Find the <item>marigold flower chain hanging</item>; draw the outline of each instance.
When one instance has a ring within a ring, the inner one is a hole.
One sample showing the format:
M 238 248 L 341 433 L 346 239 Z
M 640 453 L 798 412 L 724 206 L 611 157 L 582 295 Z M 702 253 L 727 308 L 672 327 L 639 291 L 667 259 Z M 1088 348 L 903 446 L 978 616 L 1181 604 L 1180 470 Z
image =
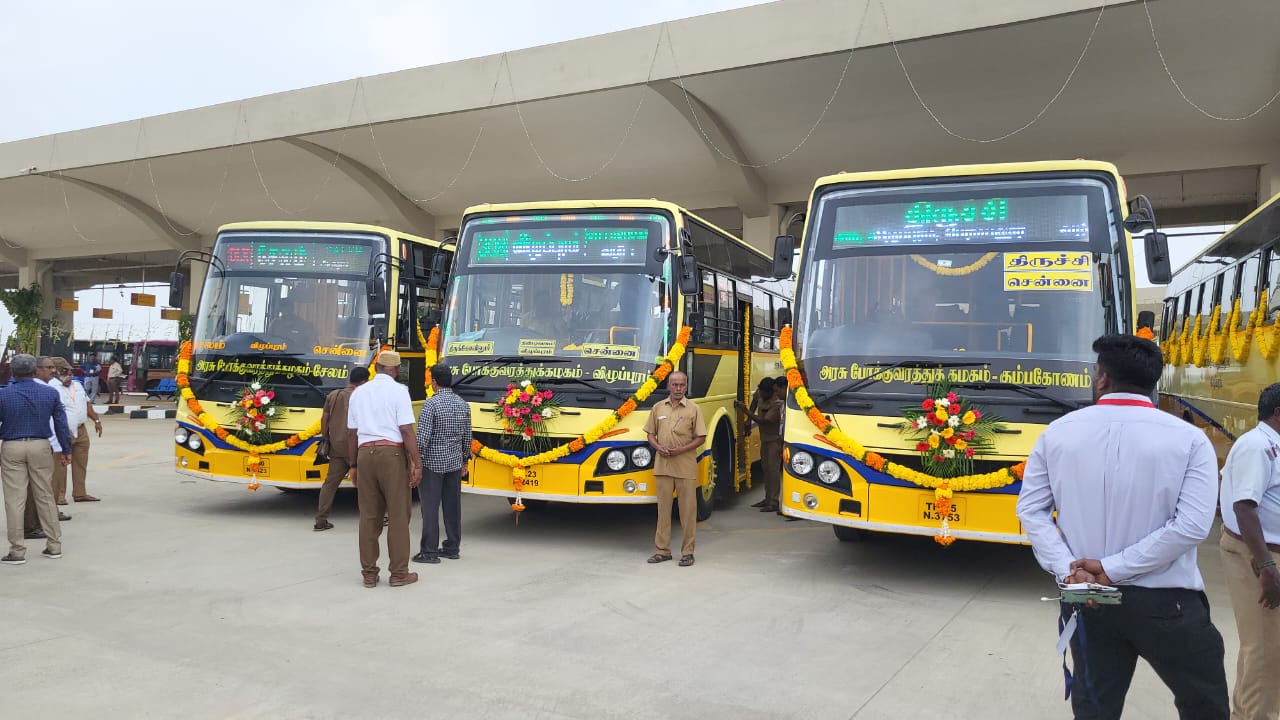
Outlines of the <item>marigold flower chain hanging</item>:
M 1280 354 L 1280 313 L 1268 323 L 1268 291 L 1264 289 L 1256 307 L 1251 310 L 1241 326 L 1242 314 L 1239 297 L 1234 300 L 1225 322 L 1221 322 L 1223 311 L 1221 305 L 1215 306 L 1207 316 L 1184 317 L 1181 322 L 1160 345 L 1165 364 L 1176 366 L 1194 365 L 1198 367 L 1226 365 L 1229 358 L 1237 363 L 1245 363 L 1254 344 L 1264 359 L 1274 361 Z

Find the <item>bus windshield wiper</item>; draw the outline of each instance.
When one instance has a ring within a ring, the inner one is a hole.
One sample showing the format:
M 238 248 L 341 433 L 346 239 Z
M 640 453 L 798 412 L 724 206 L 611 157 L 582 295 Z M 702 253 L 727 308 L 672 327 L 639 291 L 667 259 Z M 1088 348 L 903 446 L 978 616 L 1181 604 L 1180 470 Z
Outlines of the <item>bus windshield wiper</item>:
M 461 378 L 454 381 L 454 385 L 465 385 L 479 375 L 482 369 L 498 363 L 525 365 L 541 363 L 566 363 L 571 361 L 565 358 L 545 357 L 530 358 L 517 355 L 502 355 L 485 359 L 477 363 L 473 369 Z
M 1073 411 L 1084 407 L 1089 403 L 1076 402 L 1056 397 L 1044 391 L 1045 386 L 1033 386 L 1017 383 L 995 381 L 997 382 L 990 382 L 954 383 L 953 387 L 982 390 L 1013 390 L 1017 392 L 1051 402 L 1068 411 Z
M 607 394 L 617 399 L 624 401 L 631 396 L 608 386 L 601 382 L 579 378 L 545 378 L 539 380 L 539 384 L 545 385 L 578 384 Z
M 970 362 L 954 363 L 935 360 L 926 361 L 922 360 L 902 360 L 880 367 L 867 377 L 851 382 L 840 388 L 829 391 L 812 392 L 814 398 L 828 401 L 847 393 L 856 392 L 875 383 L 884 373 L 899 368 L 970 367 L 985 366 L 986 362 Z

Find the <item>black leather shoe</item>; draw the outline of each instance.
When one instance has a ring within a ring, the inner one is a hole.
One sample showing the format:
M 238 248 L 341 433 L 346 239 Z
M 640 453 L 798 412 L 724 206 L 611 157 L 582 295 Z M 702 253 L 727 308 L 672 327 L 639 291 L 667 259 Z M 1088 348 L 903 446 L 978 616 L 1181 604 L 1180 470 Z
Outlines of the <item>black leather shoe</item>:
M 442 552 L 440 556 L 447 559 L 455 560 L 460 559 L 460 553 L 456 552 L 450 553 L 446 552 Z
M 436 555 L 430 555 L 420 552 L 412 557 L 412 561 L 420 563 L 436 564 L 440 564 L 440 558 Z
M 24 533 L 24 539 L 44 539 L 48 536 L 41 530 L 38 529 L 30 531 Z

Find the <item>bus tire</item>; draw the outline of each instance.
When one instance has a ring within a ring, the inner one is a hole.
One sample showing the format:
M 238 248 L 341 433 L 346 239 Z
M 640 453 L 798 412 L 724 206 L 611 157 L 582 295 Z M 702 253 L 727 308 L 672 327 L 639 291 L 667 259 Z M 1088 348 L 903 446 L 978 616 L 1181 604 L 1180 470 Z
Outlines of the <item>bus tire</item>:
M 866 540 L 868 535 L 867 531 L 861 529 L 840 525 L 832 525 L 835 537 L 842 542 L 860 542 Z

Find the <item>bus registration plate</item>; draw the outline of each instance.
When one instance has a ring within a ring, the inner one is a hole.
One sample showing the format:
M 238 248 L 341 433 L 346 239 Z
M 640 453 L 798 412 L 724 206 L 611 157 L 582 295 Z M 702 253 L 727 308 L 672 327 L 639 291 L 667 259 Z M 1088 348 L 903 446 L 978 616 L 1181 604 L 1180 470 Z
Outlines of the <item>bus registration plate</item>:
M 922 521 L 939 522 L 945 518 L 951 525 L 962 525 L 966 516 L 966 500 L 957 498 L 952 498 L 950 512 L 944 517 L 936 508 L 934 496 L 930 494 L 921 498 L 919 502 L 919 517 Z
M 251 459 L 247 457 L 244 460 L 244 469 L 245 475 L 250 476 L 256 475 L 261 476 L 266 476 L 270 474 L 268 460 L 265 458 L 258 458 L 256 468 L 251 467 Z

